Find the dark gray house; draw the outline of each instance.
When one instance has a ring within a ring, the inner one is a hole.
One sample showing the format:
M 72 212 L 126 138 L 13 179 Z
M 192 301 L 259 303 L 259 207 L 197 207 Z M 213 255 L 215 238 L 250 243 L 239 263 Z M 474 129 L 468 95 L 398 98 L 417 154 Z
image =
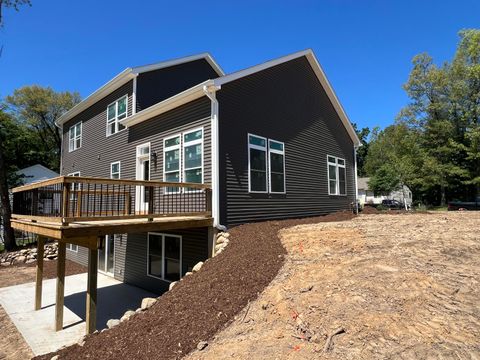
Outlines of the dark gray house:
M 226 75 L 208 53 L 150 65 L 126 69 L 60 118 L 57 123 L 63 130 L 61 174 L 72 176 L 211 184 L 213 228 L 229 227 L 248 222 L 319 215 L 349 208 L 356 197 L 356 172 L 355 153 L 359 140 L 312 51 L 306 50 Z M 210 257 L 212 249 L 212 229 L 204 227 L 157 232 L 121 233 L 104 236 L 98 254 L 98 269 L 120 280 L 160 293 L 168 287 L 169 282 L 178 280 L 198 262 Z M 77 245 L 67 244 L 67 258 L 86 265 L 88 250 Z M 148 208 L 148 195 L 146 189 L 139 187 L 137 196 L 143 200 L 135 203 L 137 213 Z M 190 190 L 173 187 L 164 195 L 173 198 Z

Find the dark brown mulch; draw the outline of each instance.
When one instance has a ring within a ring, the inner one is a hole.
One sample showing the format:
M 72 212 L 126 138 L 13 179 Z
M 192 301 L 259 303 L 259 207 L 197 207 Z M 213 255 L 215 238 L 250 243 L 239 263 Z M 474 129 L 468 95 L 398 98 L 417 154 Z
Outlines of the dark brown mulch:
M 0 266 L 0 288 L 10 286 L 31 282 L 35 281 L 36 275 L 36 262 L 28 264 L 22 264 L 7 266 Z M 87 272 L 87 268 L 69 260 L 66 260 L 65 271 L 66 276 L 78 274 Z M 57 271 L 56 269 L 57 263 L 56 259 L 51 261 L 44 261 L 44 279 L 51 279 L 56 277 Z
M 131 319 L 105 332 L 88 336 L 83 347 L 74 345 L 56 352 L 35 358 L 49 360 L 57 353 L 60 359 L 178 359 L 195 349 L 199 341 L 207 341 L 223 328 L 272 281 L 283 264 L 285 251 L 277 235 L 280 229 L 296 225 L 332 221 L 343 221 L 353 218 L 353 214 L 345 212 L 320 217 L 246 224 L 230 229 L 230 243 L 220 255 L 206 261 L 201 271 L 185 278 L 170 291 L 165 294 L 146 312 L 137 314 Z
M 379 212 L 375 207 L 371 206 L 364 206 L 363 210 L 360 212 L 363 214 L 378 214 Z

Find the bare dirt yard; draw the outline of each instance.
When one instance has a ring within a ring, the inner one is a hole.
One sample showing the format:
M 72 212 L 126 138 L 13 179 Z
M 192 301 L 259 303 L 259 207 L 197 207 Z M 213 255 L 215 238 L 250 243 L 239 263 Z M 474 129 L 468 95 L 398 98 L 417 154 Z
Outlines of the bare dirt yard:
M 0 330 L 2 335 L 0 337 L 0 360 L 21 360 L 33 358 L 33 353 L 2 307 L 0 305 Z M 35 281 L 36 271 L 36 262 L 29 264 L 16 265 L 5 267 L 0 267 L 0 288 Z M 44 279 L 50 279 L 56 277 L 56 261 L 44 261 Z M 66 260 L 66 276 L 85 272 L 85 268 L 73 262 Z
M 191 353 L 189 359 L 452 359 L 480 359 L 480 212 L 441 212 L 437 213 L 385 215 L 362 215 L 350 221 L 303 225 L 281 230 L 280 237 L 287 251 L 284 265 L 272 283 L 253 301 L 240 312 L 232 323 L 217 334 L 204 350 Z

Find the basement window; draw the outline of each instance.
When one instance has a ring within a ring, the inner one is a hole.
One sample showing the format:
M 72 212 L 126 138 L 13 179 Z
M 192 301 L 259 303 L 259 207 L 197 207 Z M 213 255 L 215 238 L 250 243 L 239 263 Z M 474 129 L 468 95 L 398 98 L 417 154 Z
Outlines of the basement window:
M 327 157 L 328 175 L 328 189 L 329 195 L 339 195 L 343 196 L 346 195 L 346 168 L 344 159 L 328 155 Z
M 148 270 L 147 275 L 170 282 L 179 280 L 181 277 L 182 259 L 182 237 L 177 235 L 156 233 L 149 233 L 148 237 L 147 256 L 148 262 L 147 266 Z

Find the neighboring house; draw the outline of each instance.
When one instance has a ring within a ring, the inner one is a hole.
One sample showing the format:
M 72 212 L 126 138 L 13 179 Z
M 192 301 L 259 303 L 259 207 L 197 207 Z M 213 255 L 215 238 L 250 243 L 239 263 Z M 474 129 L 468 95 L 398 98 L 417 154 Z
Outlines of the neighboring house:
M 369 177 L 365 177 L 363 178 L 358 178 L 358 200 L 362 206 L 366 204 L 377 205 L 381 204 L 382 200 L 389 199 L 396 200 L 406 204 L 409 208 L 412 203 L 412 192 L 408 187 L 404 185 L 402 189 L 394 191 L 387 195 L 374 194 L 373 190 L 369 189 L 368 185 Z
M 359 140 L 312 51 L 306 50 L 226 75 L 208 53 L 145 66 L 128 68 L 62 116 L 57 121 L 63 132 L 61 174 L 71 176 L 201 183 L 211 185 L 211 216 L 214 228 L 221 229 L 248 222 L 314 216 L 349 209 L 356 198 L 356 174 L 355 153 Z M 98 269 L 120 280 L 159 293 L 168 289 L 168 284 L 180 278 L 198 262 L 211 256 L 212 240 L 210 227 L 196 227 L 149 232 L 115 233 L 105 236 L 98 251 Z M 89 249 L 67 243 L 67 258 L 85 265 L 88 261 Z M 137 186 L 135 213 L 142 214 L 142 206 L 148 210 L 146 187 Z M 162 198 L 172 199 L 195 192 L 171 188 Z
M 38 164 L 22 169 L 21 169 L 16 172 L 18 176 L 22 176 L 20 180 L 24 185 L 33 183 L 39 181 L 50 179 L 59 176 L 59 174 L 51 170 L 40 164 Z M 4 232 L 2 221 L 0 221 L 0 242 L 3 242 Z M 47 203 L 46 205 L 48 206 L 48 201 L 44 201 Z

